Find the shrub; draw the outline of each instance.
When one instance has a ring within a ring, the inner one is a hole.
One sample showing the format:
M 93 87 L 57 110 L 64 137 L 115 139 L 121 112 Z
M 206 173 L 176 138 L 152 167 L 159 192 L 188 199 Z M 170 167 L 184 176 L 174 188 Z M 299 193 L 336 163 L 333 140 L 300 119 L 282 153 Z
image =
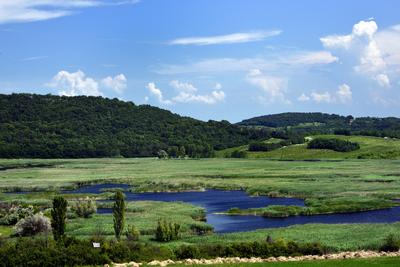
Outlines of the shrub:
M 16 235 L 21 236 L 32 236 L 41 233 L 46 233 L 50 231 L 51 229 L 50 220 L 41 213 L 36 214 L 22 219 L 15 225 L 15 229 Z
M 158 223 L 155 234 L 155 240 L 161 242 L 166 242 L 174 240 L 178 240 L 180 237 L 180 225 L 175 223 L 167 222 L 164 220 L 159 220 Z
M 282 144 L 278 143 L 269 143 L 257 142 L 253 142 L 249 144 L 249 151 L 270 151 L 275 150 L 282 147 Z
M 2 207 L 2 212 L 0 220 L 0 225 L 13 225 L 15 224 L 22 219 L 33 215 L 34 214 L 34 210 L 32 206 L 25 207 L 19 206 L 10 206 L 6 207 Z
M 161 159 L 167 159 L 168 157 L 168 153 L 164 150 L 159 150 L 157 153 L 158 158 Z
M 128 226 L 126 231 L 125 234 L 128 240 L 131 241 L 138 241 L 140 236 L 140 231 L 133 225 L 129 225 L 131 226 Z
M 214 227 L 210 225 L 206 224 L 199 223 L 195 223 L 190 225 L 190 229 L 196 234 L 199 235 L 204 235 L 212 233 L 214 231 Z
M 351 131 L 348 129 L 338 129 L 334 131 L 334 134 L 337 135 L 344 135 L 349 136 L 351 135 Z
M 316 138 L 309 142 L 307 148 L 310 149 L 328 149 L 340 152 L 348 152 L 352 151 L 357 150 L 361 147 L 359 144 L 355 142 L 351 142 L 346 140 L 342 140 L 333 138 L 329 139 L 323 138 Z
M 204 254 L 200 253 L 200 251 L 198 247 L 196 246 L 191 245 L 191 246 L 184 245 L 175 250 L 175 256 L 179 259 L 189 259 L 198 258 L 202 258 Z
M 386 238 L 383 245 L 382 245 L 380 250 L 383 251 L 399 251 L 400 247 L 400 239 L 395 237 L 393 234 L 389 234 Z
M 93 214 L 97 212 L 97 209 L 96 202 L 94 199 L 87 197 L 83 199 L 79 199 L 72 204 L 71 209 L 74 213 L 75 212 L 78 217 L 88 218 L 92 216 Z
M 235 150 L 231 153 L 230 157 L 235 158 L 246 158 L 247 156 L 247 155 L 245 151 Z

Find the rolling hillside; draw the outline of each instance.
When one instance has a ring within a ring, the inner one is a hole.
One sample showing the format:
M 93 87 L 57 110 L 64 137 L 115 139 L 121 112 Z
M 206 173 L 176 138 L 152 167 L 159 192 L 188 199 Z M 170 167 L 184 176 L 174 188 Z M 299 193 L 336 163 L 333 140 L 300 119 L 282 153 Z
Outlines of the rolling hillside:
M 350 152 L 338 152 L 326 149 L 307 149 L 307 143 L 303 144 L 290 145 L 276 150 L 265 152 L 248 152 L 248 145 L 244 145 L 232 148 L 225 149 L 217 152 L 217 157 L 228 157 L 234 150 L 246 151 L 246 157 L 251 158 L 265 158 L 297 160 L 310 159 L 346 159 L 350 158 L 371 159 L 378 158 L 389 159 L 400 159 L 400 140 L 396 139 L 365 136 L 352 136 L 330 135 L 315 135 L 308 138 L 315 138 L 319 137 L 324 138 L 335 138 L 360 143 L 360 149 Z

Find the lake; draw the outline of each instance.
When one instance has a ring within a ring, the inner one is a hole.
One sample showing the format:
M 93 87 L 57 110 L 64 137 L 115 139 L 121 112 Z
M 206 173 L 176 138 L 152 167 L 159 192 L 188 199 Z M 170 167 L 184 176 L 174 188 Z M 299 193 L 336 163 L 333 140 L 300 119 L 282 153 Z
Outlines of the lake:
M 115 188 L 121 188 L 125 193 L 127 201 L 143 201 L 147 200 L 156 201 L 180 201 L 189 203 L 206 208 L 207 222 L 214 226 L 215 232 L 224 233 L 257 230 L 255 229 L 284 227 L 297 224 L 318 223 L 328 223 L 332 224 L 345 223 L 390 223 L 400 221 L 400 207 L 379 210 L 351 213 L 341 213 L 321 215 L 303 216 L 293 216 L 285 218 L 267 218 L 260 216 L 239 215 L 235 216 L 216 214 L 218 212 L 222 212 L 234 207 L 243 209 L 264 207 L 270 205 L 289 205 L 304 206 L 304 200 L 296 198 L 273 198 L 265 196 L 256 197 L 248 195 L 245 191 L 237 190 L 209 190 L 198 192 L 181 192 L 137 193 L 129 192 L 130 185 L 125 184 L 98 184 L 94 185 L 84 186 L 74 190 L 63 191 L 63 193 L 86 193 L 97 194 L 101 193 L 105 190 Z M 111 213 L 111 209 L 102 209 L 98 208 L 98 213 L 103 214 L 107 214 Z

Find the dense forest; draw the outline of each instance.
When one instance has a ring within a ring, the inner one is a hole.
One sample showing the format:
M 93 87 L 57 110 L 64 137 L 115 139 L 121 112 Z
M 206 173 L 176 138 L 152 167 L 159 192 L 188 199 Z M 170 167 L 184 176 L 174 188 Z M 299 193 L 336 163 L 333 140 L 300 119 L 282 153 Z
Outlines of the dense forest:
M 65 158 L 122 156 L 126 157 L 149 156 L 156 156 L 161 149 L 170 152 L 173 156 L 186 155 L 193 157 L 207 157 L 212 156 L 214 150 L 246 144 L 253 140 L 259 140 L 268 138 L 270 133 L 264 130 L 251 129 L 233 125 L 226 121 L 210 121 L 206 122 L 174 114 L 169 111 L 146 105 L 137 105 L 133 103 L 99 97 L 89 97 L 85 96 L 69 97 L 49 95 L 19 94 L 0 95 L 0 157 L 5 158 L 25 157 L 36 158 Z
M 363 117 L 355 118 L 351 115 L 347 116 L 342 116 L 334 114 L 316 113 L 292 113 L 285 113 L 262 116 L 244 120 L 237 125 L 252 127 L 259 127 L 269 128 L 290 130 L 290 132 L 303 135 L 320 134 L 332 134 L 355 135 L 363 135 L 383 137 L 391 137 L 400 138 L 400 119 L 393 117 L 382 118 L 368 117 Z

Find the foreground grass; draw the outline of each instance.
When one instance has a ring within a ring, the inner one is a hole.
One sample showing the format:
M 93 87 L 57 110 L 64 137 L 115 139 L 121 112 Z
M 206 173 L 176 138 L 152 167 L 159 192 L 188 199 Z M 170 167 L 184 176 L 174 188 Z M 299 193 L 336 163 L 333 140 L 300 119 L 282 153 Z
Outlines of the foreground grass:
M 361 267 L 359 266 L 368 267 L 386 266 L 389 267 L 396 267 L 400 265 L 400 258 L 396 257 L 383 257 L 379 258 L 359 259 L 333 260 L 313 261 L 293 262 L 289 262 L 267 263 L 248 263 L 228 264 L 224 264 L 208 265 L 206 266 L 223 267 L 229 266 L 242 267 L 260 267 L 264 266 L 279 267 L 321 267 L 319 266 L 328 267 Z M 186 265 L 169 265 L 174 267 L 181 266 L 188 266 Z M 191 265 L 194 266 L 205 266 L 203 265 Z
M 328 248 L 333 251 L 353 251 L 363 249 L 368 249 L 375 250 L 379 248 L 388 234 L 400 235 L 400 223 L 394 223 L 392 224 L 315 224 L 297 225 L 281 228 L 263 229 L 247 232 L 241 232 L 225 234 L 216 234 L 203 237 L 196 236 L 190 237 L 174 242 L 167 244 L 170 246 L 178 246 L 184 244 L 188 245 L 193 244 L 205 243 L 210 244 L 220 244 L 236 242 L 258 241 L 264 242 L 269 234 L 275 240 L 279 239 L 292 240 L 300 242 L 319 242 Z

